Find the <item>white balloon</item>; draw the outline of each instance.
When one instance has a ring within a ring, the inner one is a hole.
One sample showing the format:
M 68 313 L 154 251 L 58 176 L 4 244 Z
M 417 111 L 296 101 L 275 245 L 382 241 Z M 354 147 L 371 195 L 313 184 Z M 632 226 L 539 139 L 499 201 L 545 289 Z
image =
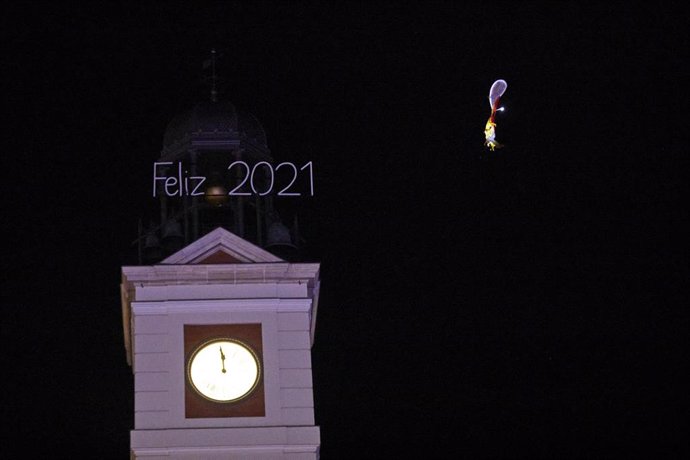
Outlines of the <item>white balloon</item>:
M 495 105 L 498 100 L 505 92 L 507 88 L 507 81 L 500 79 L 494 82 L 491 87 L 489 95 L 489 100 L 491 108 L 493 109 Z

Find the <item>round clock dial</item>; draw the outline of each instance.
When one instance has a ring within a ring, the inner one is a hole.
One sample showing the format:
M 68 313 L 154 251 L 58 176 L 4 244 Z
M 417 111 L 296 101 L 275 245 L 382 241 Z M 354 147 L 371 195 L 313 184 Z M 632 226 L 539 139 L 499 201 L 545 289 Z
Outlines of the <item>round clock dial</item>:
M 239 400 L 249 395 L 259 382 L 260 370 L 260 364 L 255 352 L 247 345 L 237 340 L 225 338 L 211 340 L 200 345 L 192 354 L 187 365 L 187 375 L 192 387 L 202 396 L 212 401 L 226 403 Z

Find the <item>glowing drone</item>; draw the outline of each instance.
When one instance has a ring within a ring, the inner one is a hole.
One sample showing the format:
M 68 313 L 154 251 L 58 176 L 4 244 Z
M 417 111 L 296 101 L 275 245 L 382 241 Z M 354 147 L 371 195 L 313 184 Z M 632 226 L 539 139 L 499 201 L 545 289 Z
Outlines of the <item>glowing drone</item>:
M 485 133 L 485 145 L 493 151 L 503 146 L 496 141 L 495 127 L 496 128 L 495 117 L 496 111 L 504 111 L 503 107 L 498 108 L 500 97 L 503 95 L 507 88 L 507 83 L 503 80 L 497 80 L 492 84 L 489 95 L 489 100 L 491 108 L 491 114 L 485 126 L 484 135 Z

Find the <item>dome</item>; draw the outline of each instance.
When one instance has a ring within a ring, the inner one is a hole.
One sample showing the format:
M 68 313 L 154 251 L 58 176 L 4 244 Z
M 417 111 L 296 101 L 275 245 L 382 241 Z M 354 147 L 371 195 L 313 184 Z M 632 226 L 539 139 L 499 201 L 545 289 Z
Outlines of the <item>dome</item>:
M 247 151 L 262 155 L 270 155 L 264 129 L 253 115 L 238 111 L 232 103 L 205 101 L 196 105 L 190 110 L 174 117 L 168 125 L 164 134 L 161 158 L 173 160 L 181 157 L 192 149 L 213 149 L 217 150 L 242 148 Z

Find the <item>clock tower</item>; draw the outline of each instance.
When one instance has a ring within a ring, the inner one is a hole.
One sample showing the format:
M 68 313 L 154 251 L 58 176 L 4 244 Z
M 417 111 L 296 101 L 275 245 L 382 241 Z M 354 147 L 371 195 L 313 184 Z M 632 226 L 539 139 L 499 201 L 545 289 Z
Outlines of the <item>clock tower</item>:
M 278 184 L 276 171 L 302 172 L 288 161 L 275 165 L 261 123 L 252 115 L 218 99 L 216 90 L 215 57 L 212 53 L 212 97 L 175 116 L 166 128 L 161 153 L 153 168 L 153 199 L 160 205 L 146 228 L 139 224 L 138 265 L 124 266 L 121 271 L 121 297 L 125 350 L 134 375 L 134 427 L 130 435 L 131 458 L 148 460 L 281 459 L 303 460 L 319 458 L 320 430 L 315 424 L 311 361 L 319 291 L 319 263 L 300 263 L 300 239 L 294 202 L 296 190 Z M 293 222 L 291 230 L 281 222 L 284 217 Z M 282 195 L 273 189 L 291 191 Z
M 319 293 L 319 264 L 288 262 L 223 228 L 218 227 L 155 265 L 122 267 L 121 297 L 126 354 L 134 374 L 134 428 L 130 435 L 131 459 L 319 459 L 320 428 L 315 425 L 311 361 Z

